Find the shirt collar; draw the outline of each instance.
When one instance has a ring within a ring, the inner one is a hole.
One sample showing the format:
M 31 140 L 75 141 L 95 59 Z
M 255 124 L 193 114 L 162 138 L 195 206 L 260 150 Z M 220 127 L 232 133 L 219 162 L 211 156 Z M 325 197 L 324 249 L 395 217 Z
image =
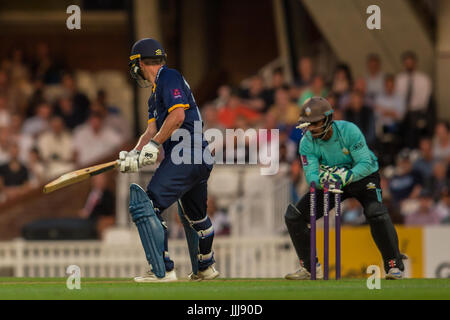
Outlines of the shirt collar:
M 154 93 L 156 89 L 157 83 L 159 79 L 161 72 L 164 69 L 168 67 L 165 65 L 163 65 L 158 71 L 156 76 L 155 78 L 155 82 L 152 89 L 152 93 Z

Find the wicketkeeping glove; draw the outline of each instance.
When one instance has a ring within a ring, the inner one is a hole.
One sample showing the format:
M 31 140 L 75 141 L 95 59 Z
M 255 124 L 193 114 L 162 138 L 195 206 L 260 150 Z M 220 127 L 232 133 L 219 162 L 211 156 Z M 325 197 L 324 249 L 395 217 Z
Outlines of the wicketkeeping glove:
M 122 173 L 133 172 L 138 172 L 139 168 L 139 155 L 140 151 L 133 149 L 133 150 L 129 152 L 125 151 L 121 151 L 119 154 L 119 158 L 120 162 L 119 166 L 120 170 Z
M 342 189 L 343 188 L 352 182 L 353 178 L 353 173 L 351 170 L 344 168 L 338 168 L 338 169 L 330 173 L 328 180 L 330 184 L 335 185 L 336 185 L 338 182 Z
M 150 141 L 150 142 L 143 147 L 140 153 L 139 158 L 139 167 L 142 167 L 147 165 L 151 165 L 155 163 L 159 154 L 159 152 L 160 144 L 153 140 Z

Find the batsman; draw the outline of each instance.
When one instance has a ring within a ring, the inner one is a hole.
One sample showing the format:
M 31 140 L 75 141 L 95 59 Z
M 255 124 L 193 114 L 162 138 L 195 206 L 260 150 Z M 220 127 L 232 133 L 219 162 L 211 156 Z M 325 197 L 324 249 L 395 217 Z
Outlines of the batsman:
M 301 106 L 300 127 L 304 133 L 303 137 L 300 143 L 300 154 L 306 179 L 310 186 L 313 181 L 317 187 L 317 218 L 323 217 L 323 190 L 324 184 L 328 181 L 330 188 L 330 210 L 335 206 L 334 196 L 335 192 L 342 192 L 341 199 L 356 198 L 362 205 L 365 217 L 369 224 L 372 237 L 382 256 L 386 273 L 386 279 L 402 279 L 404 272 L 403 257 L 400 253 L 397 234 L 386 207 L 382 202 L 382 191 L 380 187 L 379 165 L 376 156 L 368 147 L 364 136 L 360 130 L 355 124 L 345 121 L 333 121 L 333 109 L 327 100 L 321 97 L 312 97 Z M 285 215 L 285 222 L 300 262 L 299 270 L 284 277 L 290 280 L 303 280 L 310 279 L 311 264 L 310 251 L 310 192 L 302 197 L 296 205 L 289 205 Z M 316 274 L 318 279 L 324 278 L 321 266 L 316 256 Z
M 119 156 L 121 173 L 136 172 L 142 167 L 155 164 L 161 149 L 164 149 L 164 158 L 154 174 L 145 191 L 135 183 L 130 186 L 130 203 L 129 208 L 132 219 L 137 227 L 150 269 L 145 275 L 134 278 L 135 282 L 168 282 L 177 280 L 174 264 L 169 255 L 167 226 L 161 215 L 171 205 L 178 201 L 178 213 L 185 230 L 192 267 L 192 273 L 188 276 L 192 281 L 209 280 L 219 277 L 219 273 L 215 268 L 215 262 L 212 248 L 214 233 L 213 225 L 206 213 L 207 205 L 207 182 L 213 166 L 211 162 L 204 159 L 211 159 L 207 142 L 204 138 L 202 131 L 196 133 L 194 123 L 198 122 L 203 125 L 198 107 L 188 84 L 179 72 L 166 66 L 167 56 L 162 46 L 155 39 L 147 38 L 137 41 L 132 47 L 129 66 L 131 77 L 143 88 L 151 87 L 151 94 L 148 103 L 148 111 L 149 115 L 147 128 L 132 151 L 121 151 Z M 178 129 L 187 131 L 189 138 L 173 139 L 173 133 Z M 178 161 L 181 152 L 184 161 Z

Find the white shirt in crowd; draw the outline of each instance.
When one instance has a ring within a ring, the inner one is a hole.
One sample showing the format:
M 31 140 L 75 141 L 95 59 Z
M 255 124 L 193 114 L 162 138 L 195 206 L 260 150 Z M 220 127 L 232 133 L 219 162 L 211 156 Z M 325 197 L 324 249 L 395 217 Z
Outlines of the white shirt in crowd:
M 401 95 L 405 100 L 406 103 L 407 97 L 409 84 L 411 78 L 412 84 L 412 89 L 410 101 L 409 111 L 425 111 L 428 105 L 432 90 L 432 85 L 429 76 L 419 71 L 414 71 L 413 73 L 403 72 L 399 74 L 396 78 L 395 88 L 397 93 Z
M 405 101 L 403 96 L 397 93 L 390 95 L 386 94 L 382 94 L 375 99 L 375 105 L 379 108 L 383 110 L 390 111 L 395 111 L 400 119 L 396 120 L 392 118 L 384 116 L 377 112 L 377 120 L 383 125 L 391 125 L 403 118 L 405 114 L 406 110 Z
M 10 123 L 11 119 L 9 112 L 5 110 L 0 110 L 0 127 L 8 127 Z
M 73 157 L 74 147 L 72 137 L 69 132 L 63 132 L 59 135 L 57 135 L 51 131 L 47 131 L 39 136 L 37 143 L 38 149 L 46 167 L 46 177 L 51 178 L 56 177 L 70 171 L 74 170 L 75 166 L 73 162 Z
M 369 95 L 371 99 L 375 99 L 379 96 L 384 93 L 385 76 L 383 72 L 379 72 L 374 76 L 370 75 L 371 74 L 366 75 L 366 81 L 367 95 Z
M 117 150 L 122 145 L 123 141 L 119 134 L 114 130 L 109 127 L 105 126 L 97 133 L 94 132 L 89 124 L 85 124 L 80 126 L 76 129 L 73 137 L 74 139 L 74 145 L 78 158 L 78 163 L 82 166 L 91 164 Z

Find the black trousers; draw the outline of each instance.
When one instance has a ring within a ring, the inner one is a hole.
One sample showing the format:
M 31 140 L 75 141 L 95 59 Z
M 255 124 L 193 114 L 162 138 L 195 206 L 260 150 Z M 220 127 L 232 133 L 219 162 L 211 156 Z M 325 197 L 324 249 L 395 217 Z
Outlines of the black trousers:
M 387 272 L 394 262 L 402 271 L 404 269 L 398 245 L 398 236 L 387 209 L 382 203 L 382 193 L 380 185 L 380 177 L 378 171 L 359 181 L 354 182 L 345 187 L 341 196 L 342 201 L 349 198 L 354 198 L 358 200 L 364 209 L 364 214 L 370 226 L 371 234 L 383 258 L 385 265 L 385 271 Z M 310 229 L 308 225 L 310 221 L 310 191 L 295 205 L 300 214 L 296 219 L 286 218 L 289 233 L 296 249 L 298 255 L 305 267 L 309 270 L 310 262 Z M 317 189 L 316 194 L 316 219 L 323 217 L 324 211 L 323 190 Z M 329 208 L 333 210 L 335 203 L 335 195 L 330 192 Z
M 359 201 L 364 209 L 364 213 L 366 214 L 366 208 L 373 202 L 382 202 L 382 193 L 380 185 L 380 177 L 378 172 L 376 172 L 359 181 L 351 183 L 343 189 L 344 193 L 341 196 L 341 201 L 350 198 L 354 198 Z M 296 205 L 297 209 L 302 213 L 302 217 L 307 218 L 307 222 L 309 223 L 310 201 L 310 192 L 309 192 L 299 200 Z M 324 191 L 320 189 L 316 189 L 316 218 L 322 218 L 324 213 L 323 210 L 324 203 L 323 198 Z M 334 208 L 335 202 L 335 195 L 330 192 L 330 200 L 329 202 L 330 210 Z

